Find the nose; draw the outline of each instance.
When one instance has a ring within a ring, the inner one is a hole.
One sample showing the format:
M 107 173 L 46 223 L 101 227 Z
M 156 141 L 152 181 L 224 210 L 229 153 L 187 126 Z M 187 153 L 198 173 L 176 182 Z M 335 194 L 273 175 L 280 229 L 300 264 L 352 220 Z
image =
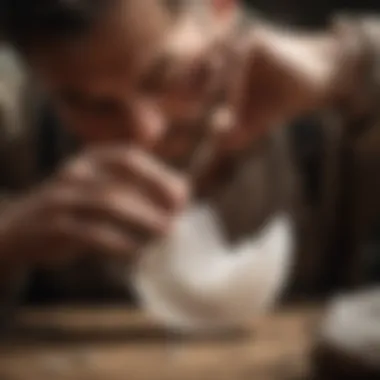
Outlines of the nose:
M 150 102 L 143 100 L 134 103 L 130 110 L 130 114 L 124 118 L 125 124 L 124 128 L 127 132 L 129 141 L 143 148 L 148 149 L 153 147 L 163 136 L 166 130 L 166 123 L 163 114 L 157 106 Z

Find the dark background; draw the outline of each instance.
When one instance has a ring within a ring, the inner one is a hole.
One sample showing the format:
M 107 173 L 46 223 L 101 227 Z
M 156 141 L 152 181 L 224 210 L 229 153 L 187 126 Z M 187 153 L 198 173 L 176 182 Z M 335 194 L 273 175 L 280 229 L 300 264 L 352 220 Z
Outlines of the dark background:
M 376 0 L 322 0 L 318 1 L 298 0 L 244 0 L 247 5 L 257 10 L 267 17 L 281 22 L 299 26 L 315 27 L 322 26 L 327 23 L 330 16 L 338 11 L 346 10 L 350 12 L 371 12 L 380 10 L 380 1 Z

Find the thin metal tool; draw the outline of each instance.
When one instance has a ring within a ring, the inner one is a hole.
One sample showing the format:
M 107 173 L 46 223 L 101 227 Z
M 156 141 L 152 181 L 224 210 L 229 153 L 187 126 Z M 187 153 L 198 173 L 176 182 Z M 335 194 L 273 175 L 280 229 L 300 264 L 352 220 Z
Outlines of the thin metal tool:
M 226 133 L 227 130 L 232 124 L 228 110 L 221 107 L 212 110 L 209 114 L 205 124 L 205 132 L 203 137 L 199 142 L 191 154 L 187 168 L 188 173 L 194 182 L 203 175 L 209 168 L 218 153 L 220 139 L 223 133 Z

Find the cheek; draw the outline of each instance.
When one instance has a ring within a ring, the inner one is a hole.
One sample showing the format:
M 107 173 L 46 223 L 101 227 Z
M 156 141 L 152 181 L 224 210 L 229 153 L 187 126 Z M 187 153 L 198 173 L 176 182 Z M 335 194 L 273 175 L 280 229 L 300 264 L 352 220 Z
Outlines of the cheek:
M 75 136 L 82 141 L 85 142 L 110 141 L 121 138 L 117 132 L 117 129 L 112 127 L 112 121 L 104 118 L 91 116 L 76 112 L 67 110 L 65 107 L 57 107 L 59 116 L 63 122 L 66 129 Z
M 198 120 L 204 113 L 207 108 L 208 104 L 208 97 L 203 93 L 199 91 L 195 91 L 191 93 L 182 91 L 174 91 L 169 93 L 160 99 L 158 104 L 170 121 L 177 122 L 186 121 L 188 122 Z
M 230 133 L 226 134 L 223 140 L 223 147 L 228 151 L 234 152 L 243 151 L 250 148 L 255 141 L 259 141 L 264 138 L 268 135 L 268 131 L 262 128 L 260 130 L 259 128 L 253 132 L 249 129 L 241 129 L 235 130 Z
M 162 100 L 160 106 L 164 113 L 168 118 L 174 122 L 185 120 L 186 121 L 190 121 L 198 118 L 201 113 L 202 109 L 202 102 L 197 100 L 190 99 L 190 100 L 180 96 L 171 96 Z

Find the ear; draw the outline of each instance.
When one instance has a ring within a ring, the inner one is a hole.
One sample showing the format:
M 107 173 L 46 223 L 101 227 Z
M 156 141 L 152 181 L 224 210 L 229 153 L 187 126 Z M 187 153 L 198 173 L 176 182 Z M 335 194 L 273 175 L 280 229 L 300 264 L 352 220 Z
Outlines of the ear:
M 210 0 L 211 6 L 213 11 L 216 16 L 224 18 L 224 17 L 228 17 L 231 13 L 232 11 L 236 9 L 238 2 L 238 0 Z

